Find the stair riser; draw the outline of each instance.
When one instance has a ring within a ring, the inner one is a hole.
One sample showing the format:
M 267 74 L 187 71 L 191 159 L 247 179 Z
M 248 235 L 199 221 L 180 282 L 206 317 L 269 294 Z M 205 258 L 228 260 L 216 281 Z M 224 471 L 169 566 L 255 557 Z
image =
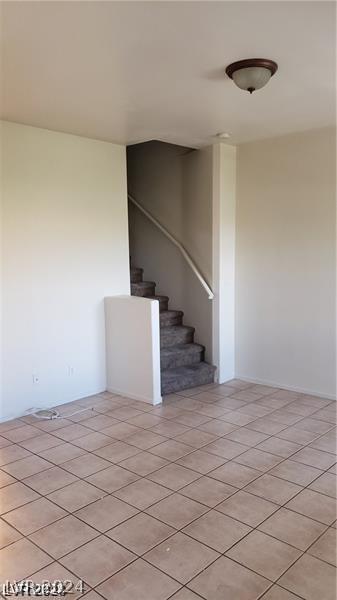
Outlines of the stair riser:
M 182 316 L 167 317 L 166 315 L 161 315 L 160 318 L 160 326 L 163 327 L 171 326 L 176 325 L 182 325 L 183 320 Z
M 130 275 L 130 279 L 131 283 L 138 283 L 142 282 L 143 278 L 142 273 L 140 272 L 135 271 L 131 271 Z
M 181 366 L 185 366 L 193 364 L 199 363 L 204 360 L 204 351 L 200 351 L 196 352 L 180 352 L 175 356 L 165 357 L 161 357 L 161 370 L 166 369 L 175 368 Z
M 185 330 L 179 331 L 173 330 L 171 332 L 169 327 L 168 330 L 164 332 L 163 329 L 161 330 L 160 345 L 161 348 L 165 348 L 176 345 L 181 344 L 193 343 L 194 339 L 194 332 Z
M 199 386 L 209 384 L 214 382 L 214 371 L 209 373 L 205 373 L 195 374 L 187 380 L 185 380 L 183 384 L 178 380 L 166 383 L 162 383 L 161 391 L 162 395 L 165 395 L 180 391 L 181 390 Z
M 131 294 L 134 296 L 142 297 L 151 296 L 155 295 L 155 284 L 151 284 L 151 285 L 142 287 L 138 287 L 137 284 L 131 284 Z

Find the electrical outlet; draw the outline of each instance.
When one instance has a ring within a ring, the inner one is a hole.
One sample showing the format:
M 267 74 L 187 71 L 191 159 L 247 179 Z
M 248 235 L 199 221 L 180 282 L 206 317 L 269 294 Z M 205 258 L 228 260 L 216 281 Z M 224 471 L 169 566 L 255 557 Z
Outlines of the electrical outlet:
M 39 384 L 39 376 L 37 374 L 33 374 L 32 377 L 33 384 Z
M 72 366 L 68 366 L 68 374 L 69 376 L 73 376 L 74 374 L 74 367 Z

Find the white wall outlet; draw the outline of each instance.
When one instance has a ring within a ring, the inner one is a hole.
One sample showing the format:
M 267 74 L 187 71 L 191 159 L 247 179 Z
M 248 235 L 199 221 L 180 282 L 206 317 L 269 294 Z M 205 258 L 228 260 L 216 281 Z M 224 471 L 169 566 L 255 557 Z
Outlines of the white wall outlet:
M 33 384 L 39 384 L 39 382 L 40 380 L 38 375 L 37 374 L 33 374 L 32 377 Z
M 72 366 L 68 366 L 68 375 L 70 376 L 74 376 L 74 367 Z

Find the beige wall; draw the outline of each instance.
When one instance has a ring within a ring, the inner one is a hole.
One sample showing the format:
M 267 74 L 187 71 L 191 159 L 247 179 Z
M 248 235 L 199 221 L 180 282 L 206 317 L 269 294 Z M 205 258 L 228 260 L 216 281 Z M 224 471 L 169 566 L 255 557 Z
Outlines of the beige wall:
M 104 315 L 104 296 L 129 293 L 127 207 L 125 147 L 25 126 L 3 122 L 1 131 L 2 167 L 1 193 L 2 197 L 3 237 L 2 285 L 3 289 L 3 403 L 0 417 L 16 415 L 33 406 L 51 406 L 101 391 L 106 388 Z M 33 383 L 33 374 L 38 375 L 39 383 Z
M 335 129 L 324 129 L 243 145 L 238 148 L 237 182 L 236 275 L 236 376 L 329 396 L 335 396 L 336 371 L 335 282 L 336 271 L 335 252 L 336 244 L 335 229 L 336 219 L 335 174 L 336 170 Z
M 196 151 L 159 142 L 150 142 L 128 148 L 128 180 L 129 192 L 163 225 L 183 244 L 208 281 L 212 283 L 212 147 Z M 184 310 L 184 323 L 196 327 L 195 341 L 206 345 L 208 361 L 212 356 L 212 304 L 200 283 L 177 249 L 152 223 L 130 204 L 130 251 L 133 264 L 144 268 L 144 279 L 156 281 L 157 285 L 156 293 L 168 295 L 170 299 L 169 308 Z

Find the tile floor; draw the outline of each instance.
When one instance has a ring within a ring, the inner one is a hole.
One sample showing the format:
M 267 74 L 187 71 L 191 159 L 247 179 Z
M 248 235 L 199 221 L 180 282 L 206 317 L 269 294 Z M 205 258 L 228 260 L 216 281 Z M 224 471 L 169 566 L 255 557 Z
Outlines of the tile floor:
M 75 600 L 85 593 L 88 600 L 248 600 L 336 600 L 336 403 L 324 399 L 233 380 L 224 386 L 210 385 L 166 397 L 162 406 L 156 407 L 105 393 L 59 407 L 61 419 L 43 422 L 31 416 L 0 424 L 0 581 L 30 579 L 38 583 L 45 579 L 73 582 L 72 596 Z M 83 580 L 83 589 L 75 584 Z

